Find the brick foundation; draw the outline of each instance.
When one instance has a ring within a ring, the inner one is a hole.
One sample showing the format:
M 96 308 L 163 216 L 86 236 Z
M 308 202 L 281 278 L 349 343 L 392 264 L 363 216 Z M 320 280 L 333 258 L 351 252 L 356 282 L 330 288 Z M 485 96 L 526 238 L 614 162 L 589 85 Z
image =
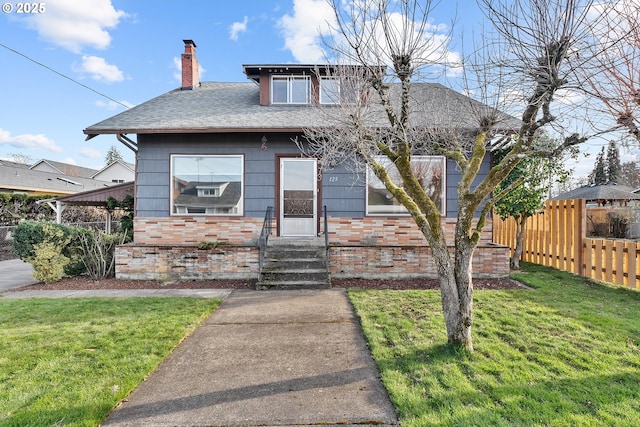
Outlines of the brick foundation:
M 117 278 L 132 280 L 201 280 L 224 279 L 252 279 L 257 277 L 259 252 L 257 247 L 224 245 L 214 249 L 200 249 L 196 246 L 190 245 L 156 246 L 132 244 L 117 246 L 115 254 L 116 260 L 115 270 Z
M 436 266 L 429 247 L 418 246 L 333 246 L 330 249 L 330 259 L 331 277 L 336 278 L 394 279 L 406 278 L 438 278 Z M 483 244 L 476 248 L 472 261 L 474 278 L 498 278 L 509 277 L 509 247 L 491 244 Z
M 116 277 L 137 280 L 254 279 L 258 273 L 259 252 L 256 243 L 262 227 L 263 219 L 240 217 L 204 217 L 135 218 L 134 227 L 134 243 L 118 247 L 116 251 Z M 338 218 L 328 217 L 331 275 L 336 278 L 391 278 L 438 277 L 430 249 L 412 219 L 407 217 L 390 217 Z M 490 278 L 507 277 L 509 273 L 509 248 L 491 243 L 491 222 L 487 223 L 473 258 L 473 278 Z M 446 218 L 443 222 L 448 241 L 452 242 L 456 219 Z M 227 242 L 216 249 L 203 250 L 198 249 L 199 242 Z

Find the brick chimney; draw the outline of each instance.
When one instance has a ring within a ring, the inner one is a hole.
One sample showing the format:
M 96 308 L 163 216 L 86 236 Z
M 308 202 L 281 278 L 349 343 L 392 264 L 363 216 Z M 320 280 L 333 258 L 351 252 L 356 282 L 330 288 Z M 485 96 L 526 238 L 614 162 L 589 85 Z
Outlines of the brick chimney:
M 200 85 L 199 78 L 199 65 L 197 60 L 195 51 L 196 45 L 193 40 L 183 40 L 185 46 L 185 50 L 181 57 L 182 71 L 182 90 L 192 90 Z

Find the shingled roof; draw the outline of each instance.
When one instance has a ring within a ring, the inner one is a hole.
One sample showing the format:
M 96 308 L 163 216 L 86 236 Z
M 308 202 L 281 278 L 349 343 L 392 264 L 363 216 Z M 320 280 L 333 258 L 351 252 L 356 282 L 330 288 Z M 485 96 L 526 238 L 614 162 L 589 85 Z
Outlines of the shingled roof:
M 601 184 L 599 185 L 588 185 L 580 187 L 554 197 L 552 200 L 584 199 L 588 201 L 606 201 L 633 200 L 640 200 L 640 194 L 633 193 L 633 189 L 630 187 L 613 184 Z
M 176 89 L 84 129 L 84 133 L 91 137 L 101 134 L 195 133 L 244 132 L 255 132 L 276 131 L 297 132 L 307 128 L 336 125 L 335 115 L 323 114 L 318 107 L 307 105 L 279 105 L 261 106 L 259 100 L 259 86 L 250 81 L 245 83 L 204 82 L 198 87 L 191 90 Z M 412 97 L 414 105 L 412 119 L 413 125 L 426 126 L 455 126 L 461 128 L 476 128 L 475 113 L 489 107 L 441 85 L 432 83 L 413 83 L 412 88 Z M 371 105 L 370 121 L 372 126 L 387 126 L 385 115 L 379 105 Z M 520 122 L 505 114 L 500 114 L 503 121 L 502 127 L 514 129 Z M 393 85 L 393 91 L 397 92 L 397 85 Z

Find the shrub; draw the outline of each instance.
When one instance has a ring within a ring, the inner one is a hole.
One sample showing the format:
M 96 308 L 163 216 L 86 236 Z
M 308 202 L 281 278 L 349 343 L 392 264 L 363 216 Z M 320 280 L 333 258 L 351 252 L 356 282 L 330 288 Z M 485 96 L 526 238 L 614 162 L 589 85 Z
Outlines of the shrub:
M 81 260 L 87 273 L 94 279 L 100 279 L 113 276 L 115 268 L 115 258 L 114 254 L 116 245 L 125 243 L 127 233 L 106 234 L 99 232 L 84 230 L 87 232 L 78 233 L 78 240 L 82 249 L 82 255 Z
M 607 214 L 611 228 L 611 234 L 613 238 L 626 238 L 628 233 L 629 227 L 629 218 L 623 215 L 613 212 Z
M 64 268 L 68 265 L 70 260 L 63 253 L 71 241 L 71 234 L 67 227 L 52 223 L 23 222 L 16 228 L 14 236 L 14 249 L 21 259 L 32 264 L 34 269 L 33 275 L 36 280 L 48 283 L 56 281 L 61 279 L 64 273 Z
M 54 223 L 47 222 L 23 221 L 15 228 L 13 236 L 13 250 L 22 260 L 31 263 L 36 271 L 37 268 L 48 269 L 47 264 L 55 259 L 59 261 L 64 275 L 71 276 L 82 274 L 85 270 L 82 260 L 82 249 L 78 242 L 78 234 L 87 230 L 76 227 L 70 227 Z M 62 258 L 56 258 L 52 252 L 54 249 Z M 55 280 L 49 279 L 35 279 L 49 282 Z M 51 277 L 57 277 L 56 273 Z
M 58 281 L 63 277 L 65 265 L 69 264 L 69 259 L 61 253 L 63 249 L 50 242 L 43 242 L 38 244 L 34 245 L 34 256 L 29 261 L 32 265 L 34 269 L 33 276 L 35 280 L 47 283 Z
M 70 243 L 69 237 L 72 231 L 69 228 L 59 224 L 46 222 L 24 221 L 15 228 L 13 236 L 13 250 L 23 261 L 27 261 L 35 256 L 35 245 L 45 242 L 51 242 L 55 247 L 64 248 Z

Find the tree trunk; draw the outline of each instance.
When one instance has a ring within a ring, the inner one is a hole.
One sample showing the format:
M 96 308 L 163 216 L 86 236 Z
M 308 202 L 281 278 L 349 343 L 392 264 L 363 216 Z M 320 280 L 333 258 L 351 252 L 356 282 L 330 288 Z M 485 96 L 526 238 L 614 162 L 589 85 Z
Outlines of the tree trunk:
M 470 242 L 464 242 L 456 246 L 453 265 L 446 244 L 437 245 L 431 244 L 432 252 L 438 268 L 443 310 L 449 344 L 473 352 L 472 333 L 471 335 L 473 301 L 472 270 L 471 259 L 474 247 Z
M 523 251 L 523 241 L 526 221 L 526 217 L 521 216 L 517 222 L 516 233 L 516 245 L 513 253 L 510 264 L 512 269 L 520 269 L 519 260 Z

